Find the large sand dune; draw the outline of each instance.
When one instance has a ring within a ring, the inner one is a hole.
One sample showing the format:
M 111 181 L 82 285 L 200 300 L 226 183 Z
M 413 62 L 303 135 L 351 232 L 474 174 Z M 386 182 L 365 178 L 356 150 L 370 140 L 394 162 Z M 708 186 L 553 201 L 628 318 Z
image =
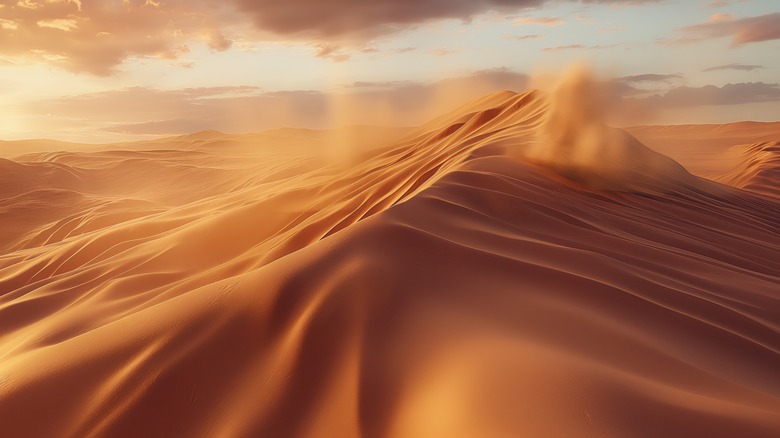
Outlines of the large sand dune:
M 486 97 L 413 130 L 362 127 L 330 132 L 285 129 L 252 135 L 231 135 L 213 132 L 140 143 L 59 148 L 59 143 L 5 143 L 0 162 L 0 421 L 3 436 L 513 437 L 693 437 L 774 437 L 780 430 L 780 124 L 654 127 L 618 131 L 567 107 L 562 96 L 505 92 Z

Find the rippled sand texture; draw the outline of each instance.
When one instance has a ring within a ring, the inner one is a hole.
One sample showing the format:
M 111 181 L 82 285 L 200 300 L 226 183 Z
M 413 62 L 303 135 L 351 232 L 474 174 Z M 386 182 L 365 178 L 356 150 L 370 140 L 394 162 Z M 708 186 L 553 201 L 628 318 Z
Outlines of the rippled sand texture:
M 210 132 L 150 142 L 94 147 L 30 142 L 0 144 L 0 315 L 0 424 L 3 436 L 284 437 L 777 437 L 780 430 L 780 273 L 779 123 L 634 128 L 632 136 L 583 119 L 580 128 L 554 129 L 568 115 L 557 111 L 555 98 L 535 92 L 494 94 L 411 131 L 364 128 L 327 132 L 280 130 L 251 136 Z

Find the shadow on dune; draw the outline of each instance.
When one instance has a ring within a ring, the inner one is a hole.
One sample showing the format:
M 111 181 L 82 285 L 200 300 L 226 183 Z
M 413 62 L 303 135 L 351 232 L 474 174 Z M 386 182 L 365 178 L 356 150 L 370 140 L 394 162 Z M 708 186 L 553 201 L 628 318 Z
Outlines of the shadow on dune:
M 173 140 L 154 151 L 107 151 L 61 154 L 53 161 L 70 168 L 78 181 L 38 182 L 76 192 L 72 207 L 37 210 L 0 253 L 0 423 L 10 436 L 388 436 L 506 437 L 513 436 L 774 436 L 780 427 L 780 232 L 777 200 L 692 176 L 678 163 L 588 115 L 560 113 L 561 102 L 539 92 L 502 92 L 472 103 L 385 144 L 378 144 L 360 162 L 332 163 L 311 150 L 323 140 L 320 134 L 284 131 L 242 137 L 211 132 Z M 34 197 L 40 187 L 24 186 L 22 173 L 40 166 L 31 155 L 24 163 L 4 159 L 0 165 L 19 174 L 16 194 Z M 774 173 L 763 173 L 767 187 L 778 184 Z M 20 213 L 16 200 L 2 206 Z M 26 215 L 3 217 L 14 224 Z

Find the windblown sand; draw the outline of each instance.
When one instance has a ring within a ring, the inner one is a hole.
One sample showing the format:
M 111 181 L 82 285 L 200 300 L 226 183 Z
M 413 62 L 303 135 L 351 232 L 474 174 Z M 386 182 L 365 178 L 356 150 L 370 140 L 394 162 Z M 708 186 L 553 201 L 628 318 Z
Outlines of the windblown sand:
M 780 123 L 742 123 L 713 126 L 647 126 L 618 132 L 576 112 L 568 114 L 554 95 L 502 92 L 485 98 L 413 130 L 360 127 L 329 132 L 285 129 L 247 136 L 209 132 L 148 142 L 98 146 L 37 142 L 0 143 L 0 270 L 0 435 L 11 437 L 519 437 L 777 437 L 780 428 Z

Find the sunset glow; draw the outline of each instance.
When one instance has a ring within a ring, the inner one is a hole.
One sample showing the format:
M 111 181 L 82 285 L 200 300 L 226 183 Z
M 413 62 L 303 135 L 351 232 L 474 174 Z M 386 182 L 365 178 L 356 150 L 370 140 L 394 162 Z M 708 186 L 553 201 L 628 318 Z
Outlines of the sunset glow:
M 773 0 L 727 1 L 613 1 L 591 2 L 524 0 L 449 2 L 432 1 L 398 2 L 392 0 L 328 2 L 310 0 L 276 1 L 93 0 L 1 0 L 0 9 L 0 110 L 6 115 L 0 123 L 0 139 L 45 138 L 91 142 L 128 140 L 214 129 L 229 132 L 253 132 L 285 126 L 315 128 L 331 127 L 339 121 L 327 116 L 332 96 L 346 95 L 360 107 L 368 104 L 369 110 L 356 110 L 347 118 L 357 124 L 416 125 L 458 104 L 501 89 L 522 90 L 529 86 L 529 75 L 560 70 L 573 60 L 588 59 L 607 76 L 617 81 L 616 91 L 623 99 L 638 100 L 652 112 L 625 124 L 654 123 L 726 122 L 739 120 L 774 121 L 780 112 L 780 91 L 777 80 L 780 69 L 780 14 Z M 457 97 L 435 90 L 449 83 L 460 90 Z M 383 116 L 374 116 L 373 107 L 385 108 Z M 439 102 L 441 94 L 449 95 L 449 101 Z M 478 86 L 461 86 L 476 79 Z

